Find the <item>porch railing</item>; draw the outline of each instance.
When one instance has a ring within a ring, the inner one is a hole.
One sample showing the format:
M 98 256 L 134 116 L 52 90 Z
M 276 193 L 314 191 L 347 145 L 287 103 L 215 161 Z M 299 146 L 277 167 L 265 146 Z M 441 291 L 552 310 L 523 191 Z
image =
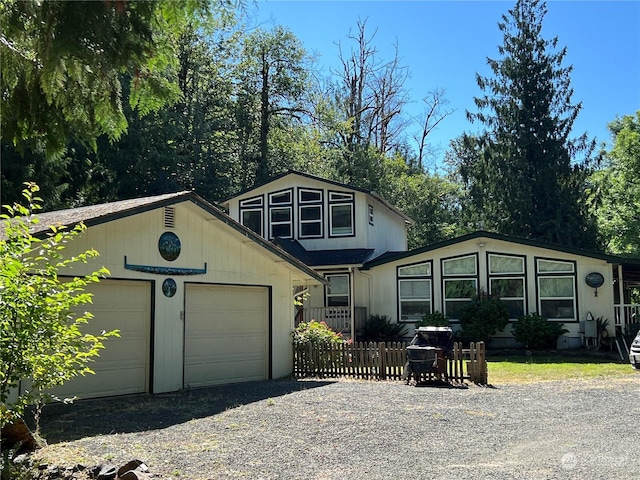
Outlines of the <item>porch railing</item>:
M 319 322 L 324 321 L 333 331 L 338 332 L 346 333 L 350 334 L 351 330 L 351 307 L 305 307 L 303 311 L 303 321 L 307 322 L 314 320 Z M 355 331 L 361 330 L 366 320 L 366 307 L 354 307 Z
M 629 326 L 632 324 L 636 324 L 640 323 L 640 304 L 618 304 L 614 305 L 615 313 L 615 323 L 616 331 L 625 334 L 629 333 Z

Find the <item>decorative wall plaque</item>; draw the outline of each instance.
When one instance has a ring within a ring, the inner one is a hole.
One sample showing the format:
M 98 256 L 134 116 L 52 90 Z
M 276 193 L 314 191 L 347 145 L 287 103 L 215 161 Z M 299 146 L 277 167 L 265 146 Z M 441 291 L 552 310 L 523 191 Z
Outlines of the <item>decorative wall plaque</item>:
M 177 290 L 177 285 L 174 279 L 170 278 L 168 278 L 163 281 L 162 288 L 163 293 L 166 297 L 170 298 L 174 296 Z
M 586 275 L 585 280 L 586 284 L 591 287 L 596 289 L 601 287 L 604 283 L 604 277 L 601 273 L 595 272 L 593 272 Z
M 164 232 L 160 237 L 158 243 L 158 248 L 159 252 L 164 259 L 168 261 L 173 261 L 177 259 L 180 254 L 181 250 L 181 245 L 180 240 L 176 234 L 172 232 Z

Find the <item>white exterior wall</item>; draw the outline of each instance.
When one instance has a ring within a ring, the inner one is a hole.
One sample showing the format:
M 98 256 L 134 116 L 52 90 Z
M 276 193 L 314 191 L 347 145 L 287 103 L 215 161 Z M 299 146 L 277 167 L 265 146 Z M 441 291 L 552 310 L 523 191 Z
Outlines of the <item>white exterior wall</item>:
M 613 334 L 614 303 L 612 267 L 606 261 L 558 251 L 487 238 L 478 238 L 426 252 L 375 267 L 362 273 L 371 275 L 373 281 L 369 295 L 364 287 L 361 291 L 363 297 L 368 295 L 369 313 L 389 316 L 394 322 L 398 320 L 397 267 L 427 261 L 432 261 L 432 305 L 434 311 L 443 311 L 441 259 L 478 253 L 479 288 L 488 293 L 487 253 L 507 254 L 526 256 L 527 313 L 538 312 L 536 288 L 536 271 L 535 258 L 542 258 L 572 261 L 576 262 L 577 308 L 578 321 L 573 322 L 567 321 L 562 322 L 569 331 L 566 337 L 579 337 L 580 321 L 585 320 L 589 312 L 596 318 L 602 316 L 610 320 L 610 333 Z M 598 289 L 598 296 L 594 295 L 594 289 L 585 284 L 585 276 L 592 272 L 600 272 L 605 278 L 604 285 Z M 406 323 L 410 330 L 414 324 Z M 506 327 L 506 333 L 510 333 L 510 327 Z
M 407 238 L 405 220 L 373 197 L 363 192 L 353 190 L 303 176 L 290 174 L 234 198 L 228 202 L 229 214 L 234 220 L 240 222 L 240 201 L 263 195 L 264 200 L 263 211 L 263 231 L 268 238 L 268 203 L 269 193 L 277 192 L 291 188 L 293 192 L 293 236 L 308 250 L 370 248 L 375 249 L 374 257 L 388 251 L 404 251 L 407 247 Z M 299 188 L 309 188 L 323 191 L 323 238 L 315 238 L 299 239 L 299 216 L 297 192 Z M 328 202 L 330 192 L 354 193 L 355 236 L 335 237 L 329 237 L 329 218 L 330 212 Z M 374 226 L 369 225 L 369 204 L 374 206 Z
M 271 295 L 272 338 L 273 354 L 271 362 L 273 378 L 289 375 L 292 365 L 291 332 L 293 328 L 293 307 L 292 290 L 294 283 L 300 283 L 301 273 L 295 274 L 288 264 L 268 253 L 265 249 L 208 214 L 190 202 L 184 202 L 175 206 L 176 229 L 165 229 L 162 208 L 90 227 L 79 239 L 68 246 L 65 254 L 72 255 L 94 247 L 101 256 L 87 264 L 76 264 L 68 274 L 83 275 L 105 265 L 110 271 L 109 278 L 150 280 L 155 282 L 153 313 L 154 332 L 153 393 L 173 391 L 183 388 L 183 321 L 185 282 L 195 282 L 265 286 L 270 287 Z M 123 268 L 125 254 L 129 264 L 203 269 L 207 263 L 207 273 L 196 275 L 176 275 L 144 273 Z M 164 231 L 173 231 L 181 240 L 181 252 L 178 258 L 171 262 L 164 260 L 158 251 L 158 239 Z M 162 282 L 170 276 L 177 282 L 177 293 L 171 298 L 165 297 L 161 290 Z M 107 344 L 118 339 L 108 339 Z

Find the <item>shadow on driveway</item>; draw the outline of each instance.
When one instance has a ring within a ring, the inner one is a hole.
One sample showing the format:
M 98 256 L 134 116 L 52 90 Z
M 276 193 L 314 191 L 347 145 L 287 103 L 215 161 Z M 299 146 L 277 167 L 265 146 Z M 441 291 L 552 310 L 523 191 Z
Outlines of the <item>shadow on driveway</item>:
M 40 421 L 42 434 L 49 444 L 71 441 L 86 437 L 116 433 L 130 433 L 165 428 L 194 419 L 208 417 L 236 407 L 308 389 L 326 386 L 335 383 L 330 381 L 314 381 L 272 380 L 274 381 L 253 382 L 186 390 L 172 393 L 151 395 L 147 394 L 94 399 L 80 400 L 73 404 L 54 403 L 44 407 Z

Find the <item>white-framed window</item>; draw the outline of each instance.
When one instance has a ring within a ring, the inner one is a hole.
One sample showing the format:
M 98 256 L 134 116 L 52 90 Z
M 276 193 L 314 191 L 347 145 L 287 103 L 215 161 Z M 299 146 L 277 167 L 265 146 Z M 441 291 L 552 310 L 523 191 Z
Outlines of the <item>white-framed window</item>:
M 335 237 L 352 236 L 355 234 L 354 221 L 354 196 L 352 193 L 338 192 L 329 192 L 329 233 L 330 237 Z
M 263 196 L 259 196 L 240 201 L 240 223 L 253 231 L 259 235 L 264 237 L 263 228 L 264 223 L 263 218 L 263 211 L 264 203 Z
M 432 276 L 431 261 L 398 267 L 397 271 L 398 283 L 398 302 L 399 320 L 402 322 L 418 322 L 422 320 L 423 316 L 432 312 Z
M 489 294 L 493 296 L 497 296 L 507 305 L 509 312 L 509 318 L 514 321 L 526 313 L 526 290 L 525 257 L 519 256 L 488 253 L 489 285 Z
M 269 194 L 269 240 L 276 237 L 287 238 L 293 238 L 293 206 L 292 189 L 276 192 Z
M 329 284 L 326 288 L 326 306 L 330 307 L 333 306 L 349 306 L 350 286 L 349 274 L 345 273 L 338 274 L 327 274 L 325 277 Z
M 298 191 L 298 205 L 299 215 L 298 236 L 301 238 L 319 238 L 323 237 L 323 190 L 307 189 L 300 188 Z
M 577 302 L 576 287 L 575 262 L 536 258 L 536 265 L 538 302 L 538 308 L 540 315 L 550 320 L 577 321 Z
M 445 259 L 442 260 L 443 294 L 443 299 L 444 303 L 443 308 L 444 314 L 453 320 L 458 319 L 462 310 L 478 293 L 477 254 L 463 256 Z

